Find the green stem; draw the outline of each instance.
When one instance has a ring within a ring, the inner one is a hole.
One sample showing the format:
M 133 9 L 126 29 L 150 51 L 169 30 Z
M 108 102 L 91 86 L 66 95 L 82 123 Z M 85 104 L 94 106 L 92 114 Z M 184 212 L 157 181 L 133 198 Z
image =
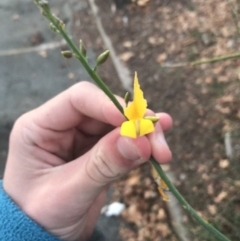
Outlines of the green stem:
M 206 221 L 198 215 L 196 211 L 191 207 L 185 199 L 179 192 L 169 179 L 162 169 L 158 162 L 152 157 L 151 156 L 150 160 L 152 164 L 158 173 L 160 177 L 161 177 L 168 187 L 169 189 L 187 212 L 203 227 L 207 230 L 214 236 L 215 236 L 217 240 L 222 241 L 231 241 L 221 233 Z
M 46 18 L 48 18 L 50 22 L 52 22 L 57 29 L 63 37 L 68 44 L 71 49 L 74 53 L 77 59 L 79 60 L 90 76 L 95 82 L 99 87 L 99 88 L 103 90 L 106 95 L 108 96 L 118 109 L 122 114 L 123 112 L 123 108 L 117 100 L 116 98 L 111 91 L 100 78 L 94 70 L 94 69 L 91 68 L 87 62 L 86 59 L 79 50 L 73 42 L 69 37 L 63 28 L 59 27 L 59 26 L 55 21 L 54 17 L 52 16 L 51 12 L 46 12 Z
M 68 36 L 64 29 L 58 25 L 50 10 L 45 8 L 45 15 L 48 20 L 53 23 L 56 28 L 60 33 L 66 41 L 78 59 L 95 82 L 105 93 L 112 101 L 121 113 L 123 114 L 123 108 L 110 90 L 104 83 L 101 79 L 89 65 L 86 60 L 85 56 L 83 56 L 79 50 L 73 42 Z M 175 187 L 171 182 L 163 171 L 161 167 L 153 157 L 151 157 L 150 160 L 159 175 L 164 181 L 167 185 L 173 194 L 191 216 L 195 218 L 195 220 L 217 238 L 218 241 L 231 241 L 209 224 L 197 214 L 197 213 L 188 203 L 178 191 Z M 232 57 L 227 58 L 233 58 L 237 56 Z M 195 64 L 197 66 L 197 60 Z M 239 55 L 240 57 L 240 52 Z

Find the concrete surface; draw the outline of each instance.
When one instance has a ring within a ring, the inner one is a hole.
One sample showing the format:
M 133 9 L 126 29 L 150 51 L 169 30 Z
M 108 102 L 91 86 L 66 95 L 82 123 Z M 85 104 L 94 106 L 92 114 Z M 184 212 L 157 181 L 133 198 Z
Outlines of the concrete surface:
M 60 43 L 61 38 L 49 30 L 47 21 L 42 16 L 32 0 L 21 0 L 7 1 L 4 1 L 0 3 L 0 61 L 0 127 L 7 136 L 6 126 L 11 126 L 14 121 L 23 113 L 40 105 L 49 99 L 78 81 L 80 79 L 89 79 L 85 71 L 76 60 L 67 60 L 61 57 L 60 48 L 47 49 L 50 43 Z M 37 46 L 33 46 L 34 39 L 36 35 L 41 37 L 43 41 L 41 44 L 43 50 L 37 52 Z M 51 5 L 56 9 L 62 9 L 66 1 L 52 0 Z M 1 152 L 1 174 L 3 165 L 6 144 Z M 63 12 L 61 15 L 66 19 Z M 30 49 L 30 52 L 23 52 Z
M 0 179 L 2 176 L 4 169 L 8 146 L 8 137 L 14 121 L 22 114 L 40 105 L 50 98 L 82 79 L 89 79 L 86 72 L 76 60 L 66 60 L 60 56 L 60 47 L 55 47 L 49 50 L 49 44 L 58 45 L 62 38 L 49 30 L 47 21 L 41 15 L 32 0 L 1 0 L 0 5 L 0 97 Z M 108 218 L 101 216 L 98 222 L 97 226 L 101 233 L 96 231 L 91 241 L 120 241 L 118 233 L 121 220 L 117 218 Z M 60 17 L 68 22 L 67 28 L 71 30 L 72 18 L 72 7 L 73 1 L 55 0 L 49 0 L 56 14 L 60 11 Z M 76 10 L 87 7 L 86 2 L 75 1 L 74 6 Z M 36 35 L 44 40 L 37 45 Z M 91 59 L 95 55 L 89 50 Z M 38 50 L 41 46 L 41 51 Z

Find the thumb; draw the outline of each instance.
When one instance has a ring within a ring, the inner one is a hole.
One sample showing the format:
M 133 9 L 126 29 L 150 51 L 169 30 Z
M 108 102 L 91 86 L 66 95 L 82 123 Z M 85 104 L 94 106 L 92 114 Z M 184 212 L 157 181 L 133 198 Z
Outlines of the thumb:
M 70 182 L 74 192 L 80 193 L 86 195 L 87 200 L 96 198 L 104 188 L 104 187 L 113 181 L 121 177 L 129 171 L 143 163 L 149 159 L 151 152 L 151 148 L 149 140 L 145 136 L 134 139 L 129 138 L 118 135 L 120 132 L 119 127 L 103 137 L 92 149 L 85 154 L 74 161 L 67 164 L 73 174 Z
M 86 170 L 88 177 L 98 183 L 105 185 L 119 178 L 131 170 L 144 162 L 149 159 L 151 149 L 150 144 L 147 138 L 143 137 L 135 139 L 124 137 L 119 135 L 119 128 L 103 138 L 94 148 L 89 154 L 88 159 L 86 163 Z

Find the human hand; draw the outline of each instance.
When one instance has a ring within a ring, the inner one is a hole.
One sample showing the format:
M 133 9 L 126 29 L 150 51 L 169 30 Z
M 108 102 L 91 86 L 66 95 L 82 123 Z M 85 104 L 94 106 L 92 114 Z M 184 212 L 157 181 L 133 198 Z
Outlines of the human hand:
M 172 122 L 170 115 L 162 113 L 159 121 L 155 126 L 155 131 L 147 136 L 132 139 L 120 136 L 119 126 L 125 119 L 103 92 L 91 83 L 82 82 L 75 85 L 38 108 L 25 114 L 17 120 L 11 134 L 9 151 L 3 185 L 5 190 L 25 213 L 51 233 L 64 240 L 87 240 L 90 236 L 97 220 L 101 208 L 104 203 L 108 186 L 113 181 L 121 177 L 134 168 L 147 161 L 152 154 L 159 163 L 167 163 L 171 158 L 171 153 L 165 141 L 163 132 L 171 128 Z

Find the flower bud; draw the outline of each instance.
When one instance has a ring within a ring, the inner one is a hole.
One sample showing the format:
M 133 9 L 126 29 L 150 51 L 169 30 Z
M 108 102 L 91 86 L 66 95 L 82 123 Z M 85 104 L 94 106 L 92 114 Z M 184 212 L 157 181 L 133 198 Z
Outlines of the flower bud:
M 44 9 L 45 10 L 50 10 L 50 9 L 48 1 L 44 0 L 40 0 L 39 2 L 38 0 L 38 5 Z
M 40 8 L 40 13 L 45 17 L 47 17 L 46 11 L 42 8 Z
M 73 57 L 73 53 L 71 51 L 67 50 L 66 51 L 62 51 L 61 53 L 65 58 L 69 58 L 68 59 Z
M 49 26 L 50 26 L 50 29 L 54 32 L 59 34 L 60 32 L 59 31 L 52 22 L 51 22 Z
M 87 52 L 83 44 L 83 42 L 80 38 L 79 45 L 79 49 L 81 54 L 85 57 L 86 57 Z
M 64 30 L 65 29 L 65 25 L 63 21 L 53 14 L 54 15 L 52 15 L 55 21 L 55 23 L 56 25 Z
M 110 51 L 108 50 L 106 50 L 106 51 L 99 55 L 96 62 L 98 67 L 100 65 L 102 64 L 108 59 Z
M 150 120 L 154 123 L 158 122 L 159 121 L 159 117 L 155 116 L 145 116 L 144 119 Z

